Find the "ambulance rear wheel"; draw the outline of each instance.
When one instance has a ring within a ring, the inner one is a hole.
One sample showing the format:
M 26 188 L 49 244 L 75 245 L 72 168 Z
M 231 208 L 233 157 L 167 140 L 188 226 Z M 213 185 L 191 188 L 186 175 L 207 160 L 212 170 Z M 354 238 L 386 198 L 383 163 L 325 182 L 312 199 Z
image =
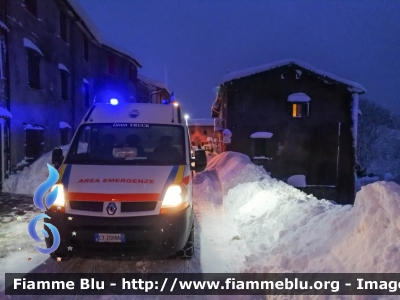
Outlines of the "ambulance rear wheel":
M 187 242 L 183 249 L 177 252 L 176 254 L 176 258 L 181 259 L 191 259 L 194 255 L 194 225 L 192 225 L 191 231 Z

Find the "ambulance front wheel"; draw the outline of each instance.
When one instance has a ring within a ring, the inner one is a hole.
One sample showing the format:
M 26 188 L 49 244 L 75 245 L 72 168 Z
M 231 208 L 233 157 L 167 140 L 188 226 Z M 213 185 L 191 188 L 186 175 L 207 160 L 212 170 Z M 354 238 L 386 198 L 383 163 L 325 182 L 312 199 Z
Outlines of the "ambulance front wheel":
M 56 252 L 58 251 L 51 253 L 50 256 L 52 259 L 59 261 L 67 261 L 69 260 L 71 256 L 66 252 Z
M 181 250 L 176 253 L 176 258 L 181 259 L 191 259 L 194 255 L 194 225 L 192 225 L 191 231 L 187 242 L 183 248 L 182 250 Z
M 54 260 L 63 261 L 69 260 L 70 256 L 71 256 L 71 252 L 68 253 L 68 246 L 61 242 L 61 243 L 57 249 L 54 252 L 50 253 L 50 257 L 54 259 Z M 53 244 L 53 239 L 52 235 L 49 235 L 49 237 L 44 239 L 46 243 L 47 248 L 50 248 Z M 45 225 L 46 230 L 47 232 L 47 228 Z M 62 236 L 61 239 L 62 240 L 63 240 Z
M 68 251 L 68 245 L 64 244 L 66 243 L 61 242 L 60 246 L 54 252 L 50 253 L 51 258 L 52 258 L 58 261 L 66 261 L 70 259 L 72 252 L 70 251 Z

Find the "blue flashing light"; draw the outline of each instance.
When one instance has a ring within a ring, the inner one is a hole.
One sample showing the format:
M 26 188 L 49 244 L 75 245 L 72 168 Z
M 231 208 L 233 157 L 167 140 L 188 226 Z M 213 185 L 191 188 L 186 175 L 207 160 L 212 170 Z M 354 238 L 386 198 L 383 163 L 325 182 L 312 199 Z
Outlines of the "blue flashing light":
M 119 99 L 114 98 L 110 99 L 110 104 L 113 105 L 118 105 L 119 101 L 117 100 Z
M 165 99 L 163 101 L 162 99 L 162 104 L 169 104 L 169 100 Z

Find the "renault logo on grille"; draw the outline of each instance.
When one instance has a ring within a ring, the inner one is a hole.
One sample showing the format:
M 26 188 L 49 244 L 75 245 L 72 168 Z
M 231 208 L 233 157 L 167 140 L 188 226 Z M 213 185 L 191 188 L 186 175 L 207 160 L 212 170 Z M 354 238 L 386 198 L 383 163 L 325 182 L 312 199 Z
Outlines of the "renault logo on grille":
M 109 215 L 114 215 L 117 209 L 116 204 L 114 203 L 109 203 L 107 207 L 107 211 Z

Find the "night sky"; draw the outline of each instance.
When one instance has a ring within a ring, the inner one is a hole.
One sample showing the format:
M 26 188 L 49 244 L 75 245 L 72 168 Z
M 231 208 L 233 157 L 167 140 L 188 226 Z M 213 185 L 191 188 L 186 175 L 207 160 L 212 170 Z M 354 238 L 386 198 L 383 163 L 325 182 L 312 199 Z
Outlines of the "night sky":
M 144 66 L 138 73 L 167 83 L 171 92 L 175 91 L 176 99 L 181 102 L 185 111 L 193 118 L 209 118 L 211 104 L 215 97 L 215 89 L 225 73 L 289 58 L 302 60 L 316 67 L 341 77 L 361 84 L 368 90 L 364 97 L 380 103 L 389 109 L 400 109 L 400 1 L 370 1 L 364 0 L 344 1 L 315 1 L 207 0 L 166 0 L 162 1 L 148 0 L 79 0 L 102 34 L 106 45 L 108 41 L 121 50 L 127 51 Z

